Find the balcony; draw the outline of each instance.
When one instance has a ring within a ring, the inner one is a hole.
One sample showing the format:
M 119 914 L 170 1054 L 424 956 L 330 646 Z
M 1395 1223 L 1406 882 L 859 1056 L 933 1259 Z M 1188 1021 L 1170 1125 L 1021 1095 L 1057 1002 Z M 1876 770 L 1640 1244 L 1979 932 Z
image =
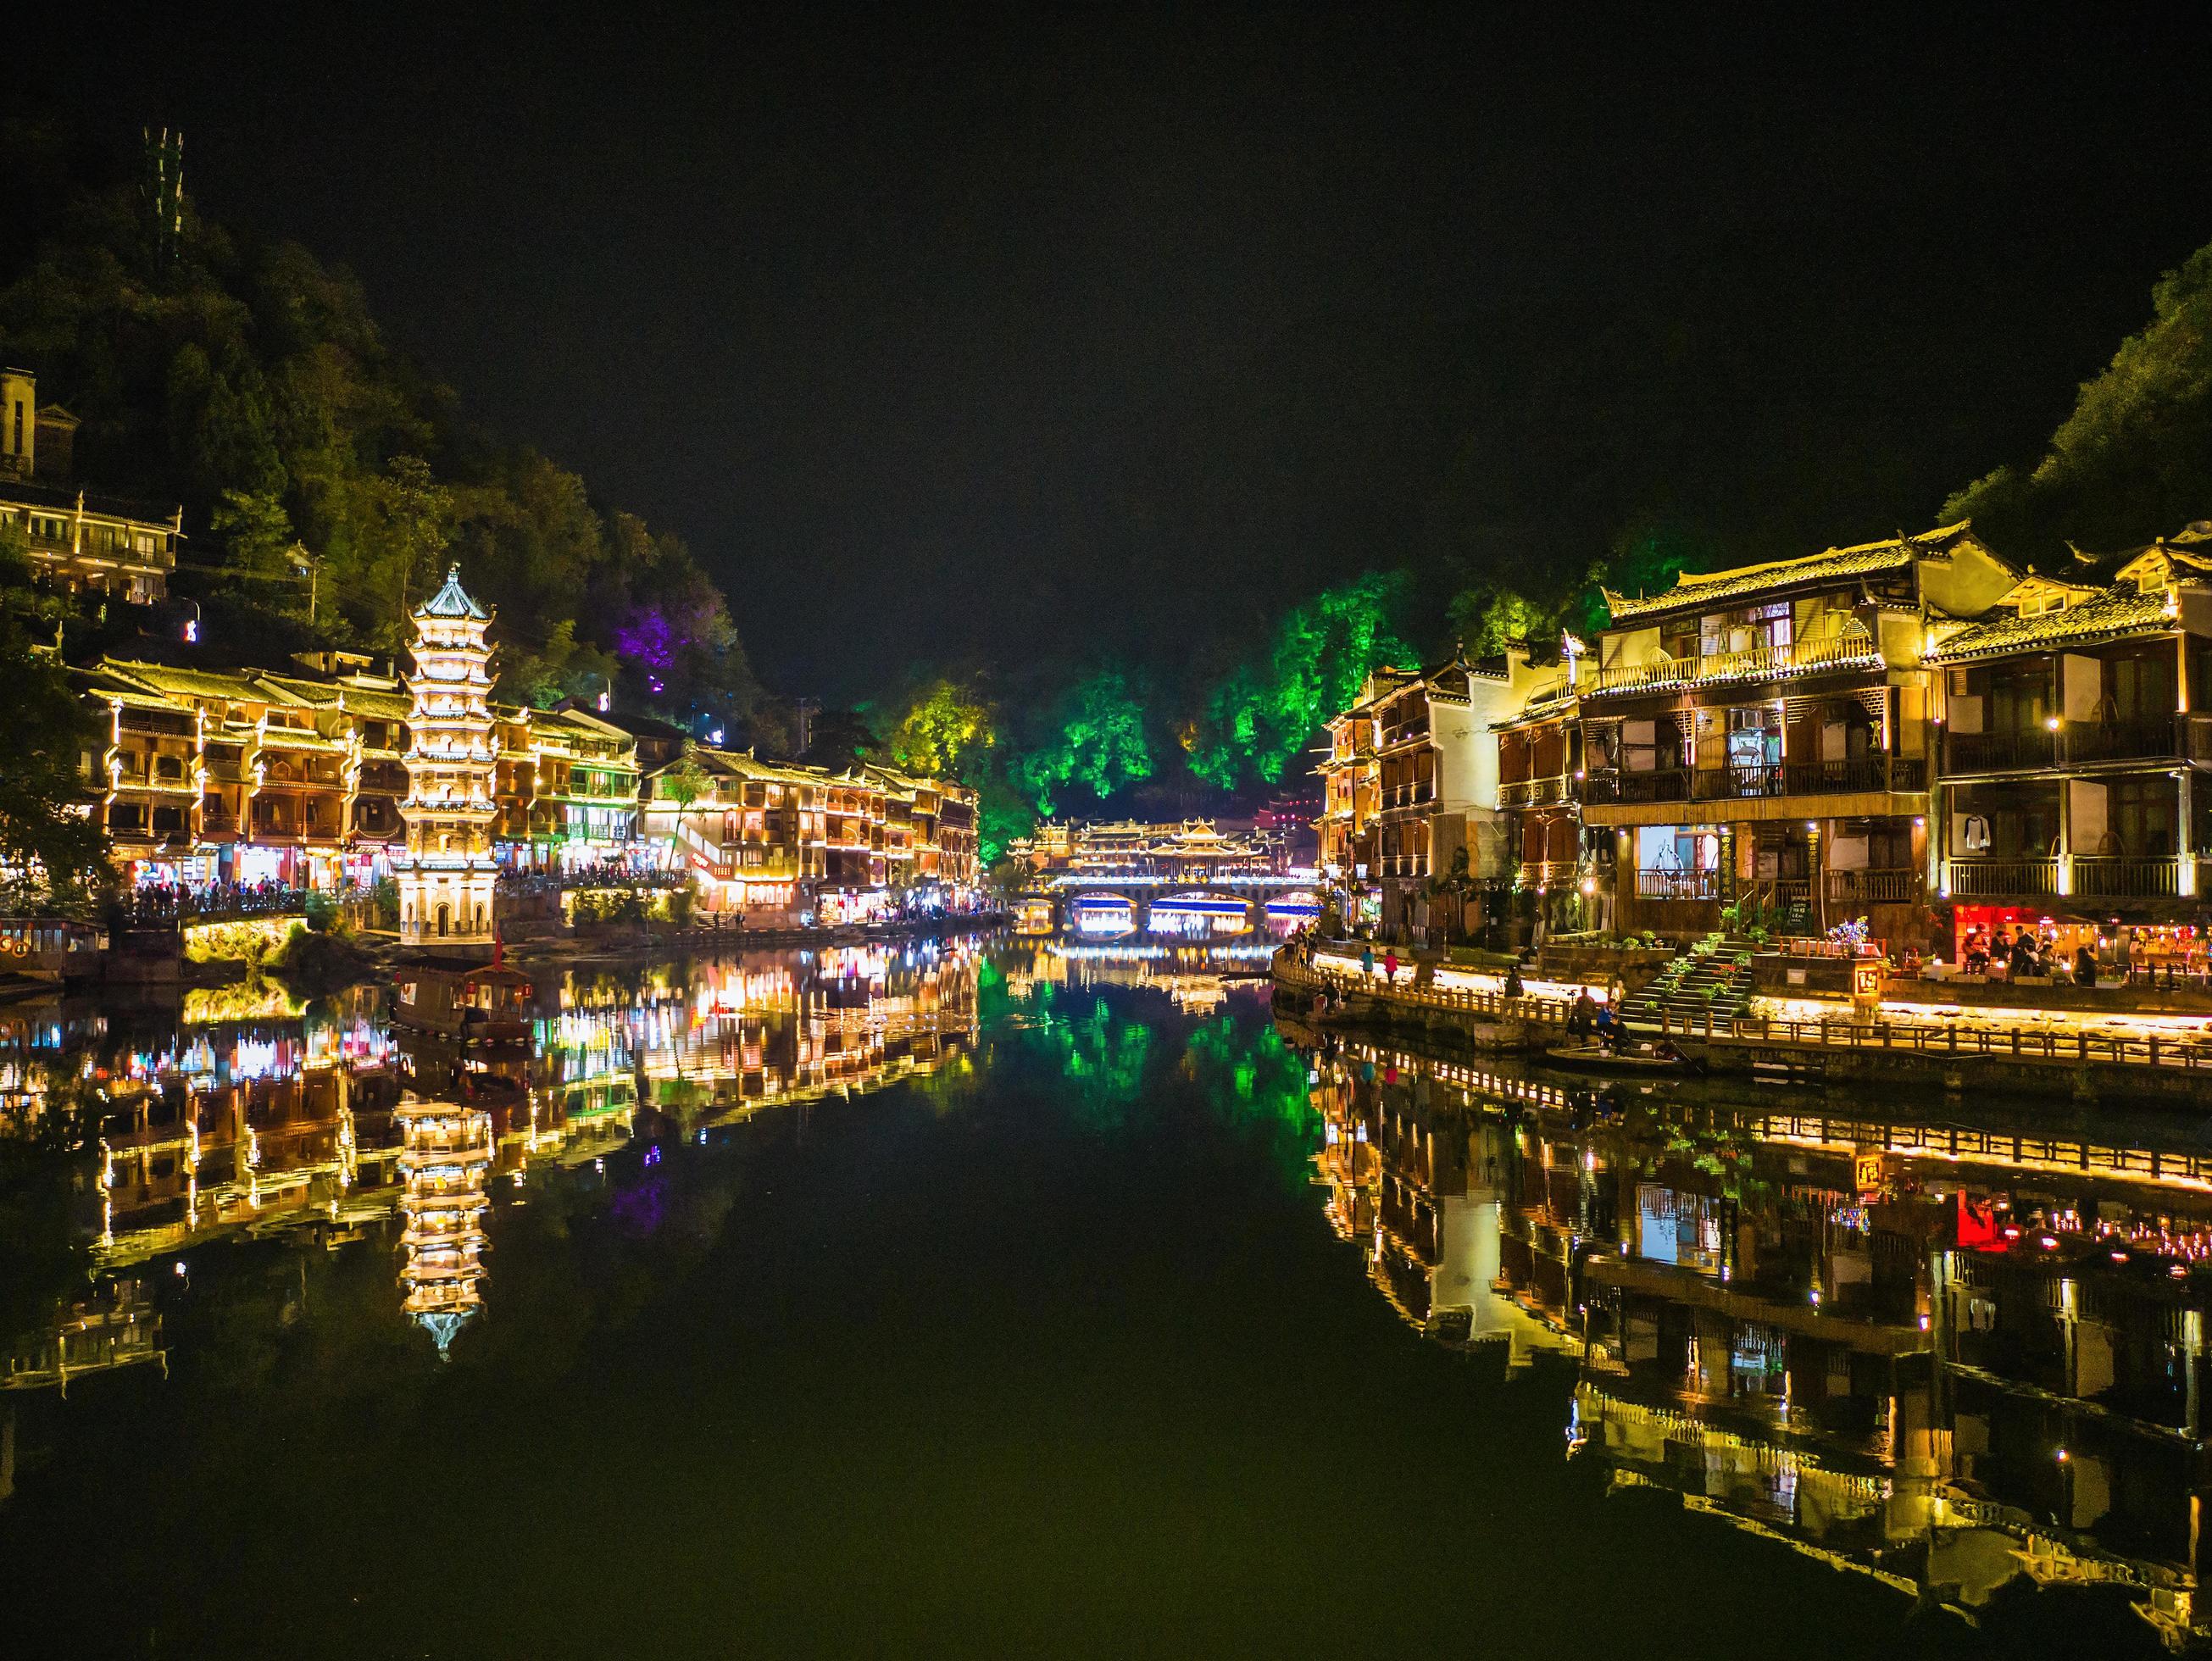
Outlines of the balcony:
M 2146 719 L 2074 723 L 2064 725 L 2058 734 L 2060 755 L 2069 764 L 2136 759 L 2212 759 L 2212 721 L 2190 715 L 2163 715 Z
M 1762 646 L 1742 650 L 1604 668 L 1584 691 L 1584 696 L 1602 696 L 1644 691 L 1664 691 L 1708 683 L 1787 678 L 1818 670 L 1881 667 L 1883 660 L 1865 625 L 1854 618 L 1832 633 L 1785 646 Z
M 1718 898 L 1718 872 L 1709 870 L 1670 870 L 1640 869 L 1636 872 L 1636 896 L 1642 900 L 1709 902 Z
M 1687 801 L 1690 798 L 1690 773 L 1682 768 L 1650 770 L 1611 770 L 1590 772 L 1585 782 L 1583 800 L 1591 804 L 1628 804 Z
M 1828 905 L 1846 907 L 1888 904 L 1917 904 L 1923 897 L 1923 874 L 1917 867 L 1829 869 L 1825 874 L 1825 895 Z
M 2055 859 L 1960 859 L 1950 861 L 1949 887 L 1952 897 L 1960 899 L 2058 896 L 2058 861 Z
M 2179 894 L 2179 861 L 2171 858 L 2127 856 L 2076 856 L 2072 860 L 2072 892 L 2078 897 L 2112 898 L 2148 898 L 2173 897 Z
M 1421 782 L 1386 787 L 1381 793 L 1382 807 L 1386 809 L 1419 806 L 1433 802 L 1435 796 L 1433 782 Z
M 1730 764 L 1717 768 L 1695 770 L 1693 776 L 1693 799 L 1708 800 L 1778 796 L 1783 793 L 1783 768 L 1778 764 Z
M 1876 755 L 1847 759 L 1786 763 L 1786 794 L 1799 795 L 1891 791 L 1916 792 L 1927 789 L 1927 766 L 1924 758 Z
M 1946 733 L 1943 762 L 1948 773 L 1962 773 L 2014 770 L 2047 770 L 2057 764 L 2058 752 L 2057 735 L 2051 730 L 2036 728 L 2020 731 L 1972 733 Z
M 1522 807 L 1563 803 L 1571 799 L 1571 780 L 1565 774 L 1538 778 L 1516 781 L 1500 784 L 1498 804 L 1500 808 Z

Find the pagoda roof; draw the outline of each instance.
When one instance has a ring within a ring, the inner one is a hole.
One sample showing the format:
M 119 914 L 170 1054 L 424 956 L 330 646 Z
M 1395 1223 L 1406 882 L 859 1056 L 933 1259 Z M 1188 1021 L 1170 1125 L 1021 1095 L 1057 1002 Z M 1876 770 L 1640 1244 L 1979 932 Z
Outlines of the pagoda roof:
M 1613 622 L 1741 599 L 1806 584 L 1832 581 L 1909 568 L 1923 557 L 1947 558 L 1961 542 L 1972 540 L 1970 520 L 1916 536 L 1899 536 L 1877 542 L 1827 550 L 1819 554 L 1729 569 L 1708 574 L 1678 573 L 1674 587 L 1656 595 L 1632 597 L 1603 590 Z
M 445 582 L 437 592 L 414 611 L 414 617 L 489 621 L 489 614 L 464 590 L 459 579 L 459 567 L 458 562 L 451 565 Z

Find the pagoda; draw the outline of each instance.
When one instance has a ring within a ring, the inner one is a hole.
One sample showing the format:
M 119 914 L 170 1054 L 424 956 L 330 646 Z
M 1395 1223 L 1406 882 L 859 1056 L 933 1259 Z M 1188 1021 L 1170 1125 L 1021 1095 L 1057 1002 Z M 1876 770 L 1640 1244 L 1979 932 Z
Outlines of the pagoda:
M 430 1332 L 442 1358 L 462 1325 L 483 1307 L 481 1256 L 487 1240 L 481 1223 L 488 1204 L 483 1183 L 493 1154 L 490 1116 L 483 1110 L 444 1102 L 409 1101 L 395 1110 L 404 1139 L 399 1162 L 404 1185 L 401 1208 L 406 1222 L 400 1241 L 407 1256 L 399 1277 L 406 1290 L 403 1309 Z
M 402 944 L 423 949 L 473 954 L 490 948 L 494 936 L 495 861 L 492 849 L 495 758 L 489 707 L 491 648 L 485 639 L 490 617 L 462 587 L 456 563 L 439 591 L 414 611 L 413 671 L 405 680 L 412 699 L 408 795 L 399 808 L 405 827 L 404 849 L 392 861 L 398 892 Z

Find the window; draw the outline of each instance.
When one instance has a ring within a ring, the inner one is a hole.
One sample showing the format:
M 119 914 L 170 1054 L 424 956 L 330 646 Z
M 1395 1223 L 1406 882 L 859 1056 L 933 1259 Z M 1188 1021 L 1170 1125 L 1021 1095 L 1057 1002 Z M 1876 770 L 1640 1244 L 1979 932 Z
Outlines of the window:
M 1726 713 L 1726 754 L 1728 765 L 1742 770 L 1779 765 L 1782 751 L 1781 711 L 1770 706 L 1730 709 Z

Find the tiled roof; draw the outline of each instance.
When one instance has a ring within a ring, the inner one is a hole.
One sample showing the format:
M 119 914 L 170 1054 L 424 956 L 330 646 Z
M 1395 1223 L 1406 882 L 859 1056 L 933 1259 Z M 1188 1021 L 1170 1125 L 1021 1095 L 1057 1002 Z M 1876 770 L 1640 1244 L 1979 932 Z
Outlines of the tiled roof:
M 109 660 L 100 666 L 103 671 L 160 692 L 180 697 L 295 704 L 307 702 L 277 685 L 259 684 L 245 672 L 203 670 L 142 662 Z
M 1657 595 L 1632 597 L 1605 591 L 1613 621 L 1711 604 L 1805 583 L 1827 581 L 1906 568 L 1917 557 L 1948 556 L 1952 547 L 1969 532 L 1968 520 L 1915 537 L 1828 550 L 1820 554 L 1705 574 L 1679 574 L 1675 587 Z
M 2176 617 L 2169 608 L 2167 591 L 2156 587 L 2142 593 L 2128 586 L 2105 589 L 2092 599 L 2032 617 L 2007 612 L 1969 626 L 1947 637 L 1928 657 L 1930 661 L 1943 662 L 2045 648 L 2057 644 L 2106 639 L 2133 634 L 2163 632 L 2177 626 Z

